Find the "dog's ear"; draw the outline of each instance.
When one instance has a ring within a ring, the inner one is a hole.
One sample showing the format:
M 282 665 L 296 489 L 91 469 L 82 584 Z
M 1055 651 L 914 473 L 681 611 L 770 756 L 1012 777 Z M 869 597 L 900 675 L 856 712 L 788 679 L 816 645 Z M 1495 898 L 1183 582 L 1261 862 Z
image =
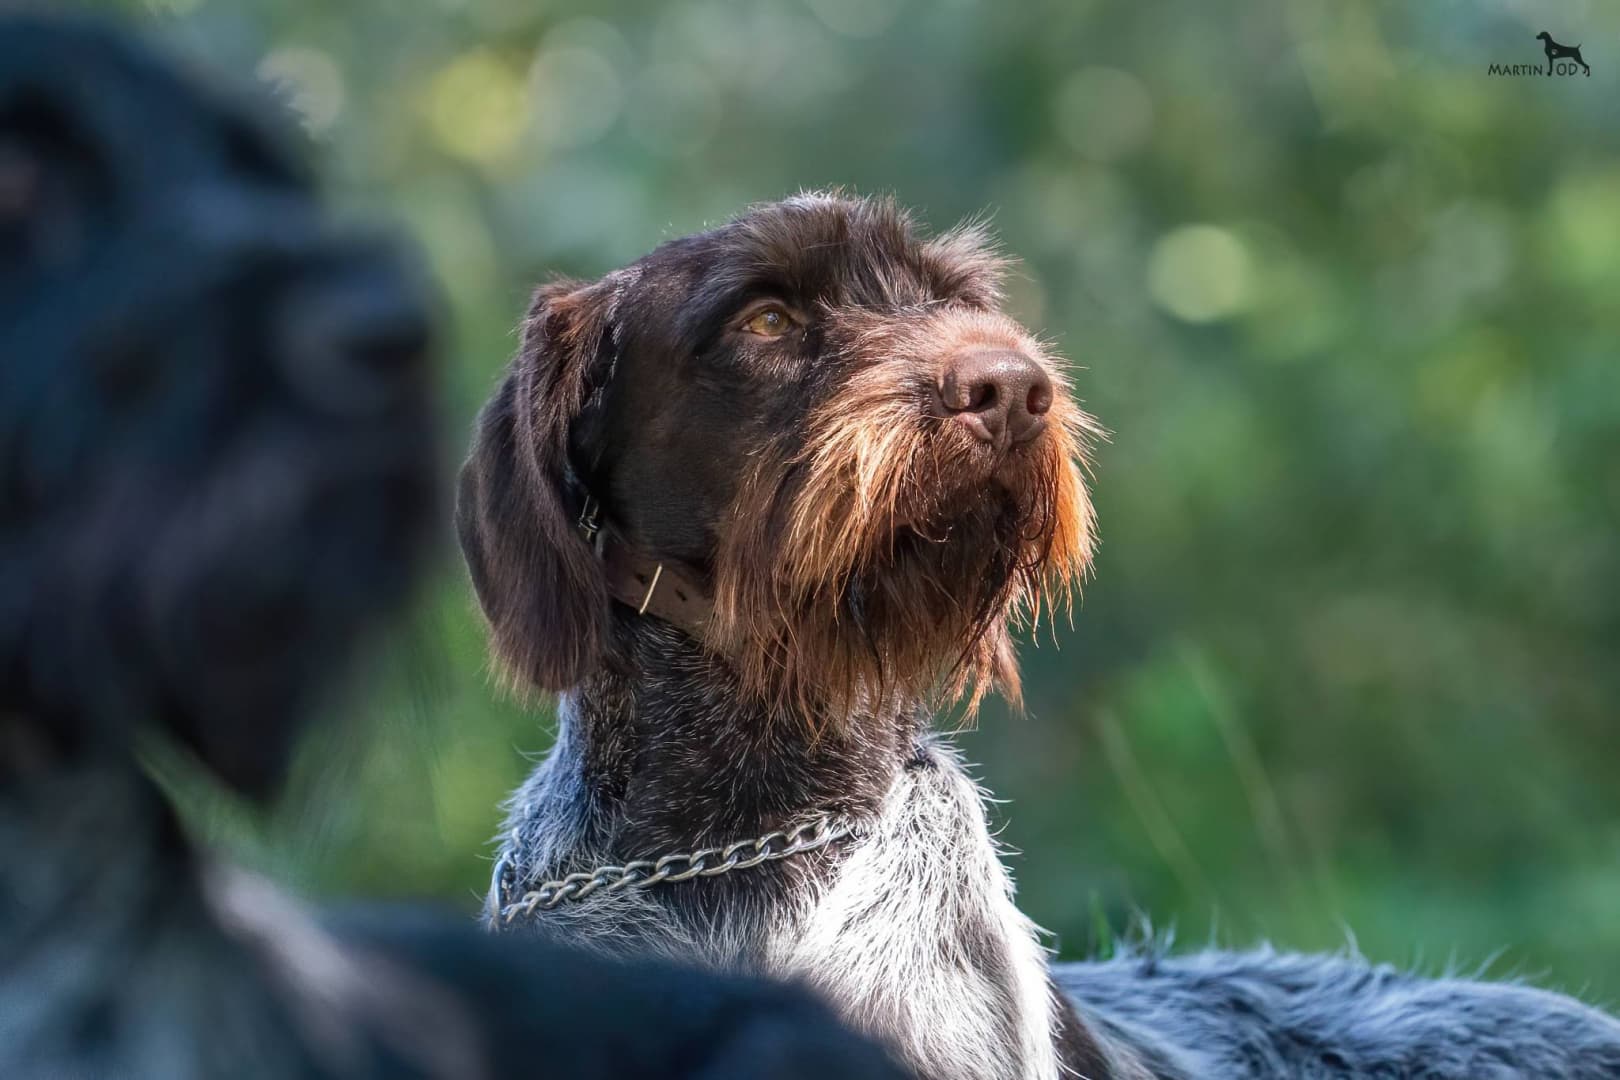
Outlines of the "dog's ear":
M 559 282 L 538 289 L 522 328 L 520 347 L 498 391 L 479 415 L 473 446 L 460 475 L 456 514 L 458 535 L 479 600 L 489 623 L 495 656 L 516 682 L 552 691 L 563 691 L 578 682 L 601 657 L 610 603 L 600 561 L 577 527 L 578 510 L 564 490 L 570 426 L 592 391 L 594 370 L 599 378 L 612 362 L 608 317 L 613 290 L 610 283 Z

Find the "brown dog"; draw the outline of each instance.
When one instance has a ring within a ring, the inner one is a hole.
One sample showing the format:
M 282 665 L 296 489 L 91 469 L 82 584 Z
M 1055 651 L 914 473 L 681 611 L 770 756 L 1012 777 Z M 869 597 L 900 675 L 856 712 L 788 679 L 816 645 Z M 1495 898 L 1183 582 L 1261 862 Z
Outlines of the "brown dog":
M 975 227 L 926 239 L 892 203 L 807 194 L 757 209 L 713 232 L 675 241 L 598 282 L 553 284 L 538 292 L 509 375 L 485 412 L 460 488 L 460 533 L 497 653 L 518 683 L 567 692 L 560 744 L 519 802 L 492 902 L 503 922 L 534 921 L 613 951 L 659 953 L 810 978 L 863 1027 L 887 1036 L 924 1073 L 954 1076 L 1056 1075 L 1055 1032 L 1067 1025 L 1092 1076 L 1099 1056 L 1050 988 L 1033 931 L 1014 907 L 974 789 L 949 751 L 929 735 L 923 701 L 1019 692 L 1009 625 L 1063 598 L 1090 558 L 1092 511 L 1077 465 L 1092 425 L 1071 399 L 1058 362 L 1000 309 L 1003 260 Z M 844 904 L 872 905 L 855 926 L 842 927 Z M 919 842 L 945 862 L 918 858 Z
M 928 239 L 889 203 L 811 194 L 755 209 L 715 231 L 675 241 L 596 283 L 554 285 L 539 292 L 507 379 L 484 413 L 460 489 L 460 534 L 499 654 L 518 683 L 563 692 L 557 745 L 515 797 L 490 899 L 490 920 L 618 954 L 656 954 L 803 979 L 923 1075 L 953 1078 L 1451 1077 L 1620 1077 L 1620 1025 L 1569 999 L 1513 986 L 1412 978 L 1350 958 L 1252 954 L 1124 955 L 1108 963 L 1049 965 L 987 832 L 981 793 L 929 725 L 928 703 L 1018 687 L 1008 627 L 1066 592 L 1087 564 L 1093 538 L 1090 504 L 1076 466 L 1091 428 L 1045 349 L 998 309 L 1001 261 L 974 228 Z
M 631 268 L 590 284 L 564 282 L 541 289 L 526 325 L 519 360 L 487 418 L 463 491 L 462 535 L 499 652 L 514 674 L 548 690 L 570 689 L 601 659 L 608 640 L 610 575 L 576 527 L 586 495 L 599 502 L 606 543 L 663 566 L 660 589 L 706 598 L 687 622 L 712 650 L 730 660 L 750 697 L 786 704 L 814 726 L 846 723 L 858 700 L 918 696 L 940 683 L 978 698 L 994 677 L 1015 697 L 1018 683 L 1006 624 L 1054 593 L 1062 597 L 1090 555 L 1092 511 L 1075 466 L 1091 422 L 1071 402 L 1058 367 L 1034 338 L 999 311 L 1001 260 L 973 228 L 923 242 L 891 203 L 805 197 L 757 211 L 723 230 L 667 245 Z M 648 583 L 636 581 L 622 598 L 640 608 Z

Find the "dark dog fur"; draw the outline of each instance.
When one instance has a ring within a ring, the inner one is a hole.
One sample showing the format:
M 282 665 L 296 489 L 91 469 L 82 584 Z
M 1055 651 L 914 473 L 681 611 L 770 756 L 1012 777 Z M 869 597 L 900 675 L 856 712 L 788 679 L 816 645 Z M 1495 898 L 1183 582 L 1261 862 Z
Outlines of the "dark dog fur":
M 560 1076 L 577 1077 L 898 1077 L 878 1048 L 845 1032 L 802 991 L 649 965 L 625 967 L 555 949 L 510 949 L 459 918 L 400 911 L 319 923 L 265 885 L 207 862 L 186 840 L 164 795 L 134 762 L 137 737 L 176 740 L 236 790 L 257 797 L 274 792 L 305 708 L 357 643 L 405 595 L 436 508 L 425 297 L 389 247 L 331 224 L 287 152 L 238 109 L 200 91 L 110 31 L 21 18 L 0 24 L 0 1077 Z
M 975 788 L 946 744 L 928 732 L 928 704 L 979 695 L 990 683 L 1017 697 L 1010 626 L 1066 591 L 1088 563 L 1093 528 L 1078 464 L 1091 425 L 1066 394 L 1057 362 L 999 309 L 1002 260 L 974 227 L 929 240 L 891 202 L 806 194 L 752 210 L 718 230 L 674 241 L 596 283 L 561 282 L 538 291 L 508 376 L 483 414 L 460 487 L 459 531 L 499 660 L 518 685 L 563 692 L 557 746 L 512 800 L 490 919 L 618 955 L 656 954 L 805 979 L 924 1074 L 955 1077 L 1614 1077 L 1620 1069 L 1620 1025 L 1568 999 L 1510 986 L 1413 980 L 1345 959 L 1212 955 L 1049 967 L 1034 930 L 1016 910 Z M 824 850 L 719 876 L 543 903 L 542 883 L 572 874 L 761 835 L 833 811 L 859 822 L 856 835 Z M 1039 368 L 1055 389 L 1045 429 L 1024 443 L 976 439 L 946 398 L 965 349 L 1007 350 Z M 650 616 L 612 569 L 616 552 L 672 571 L 677 589 L 704 597 L 704 618 Z

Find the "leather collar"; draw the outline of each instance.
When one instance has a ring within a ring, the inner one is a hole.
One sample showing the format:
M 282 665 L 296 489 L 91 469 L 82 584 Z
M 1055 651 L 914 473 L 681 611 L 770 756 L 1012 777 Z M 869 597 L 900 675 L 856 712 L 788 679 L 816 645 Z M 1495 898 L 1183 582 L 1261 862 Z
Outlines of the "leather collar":
M 582 537 L 602 561 L 609 593 L 612 598 L 644 615 L 653 615 L 701 639 L 712 611 L 712 600 L 707 589 L 683 568 L 640 551 L 625 542 L 603 518 L 601 503 L 588 491 L 570 465 L 564 479 L 581 508 L 575 523 Z
M 701 638 L 712 611 L 712 601 L 706 589 L 694 582 L 690 576 L 671 564 L 636 551 L 611 534 L 603 533 L 604 540 L 598 546 L 611 596 L 642 614 L 649 614 L 667 621 L 695 637 Z

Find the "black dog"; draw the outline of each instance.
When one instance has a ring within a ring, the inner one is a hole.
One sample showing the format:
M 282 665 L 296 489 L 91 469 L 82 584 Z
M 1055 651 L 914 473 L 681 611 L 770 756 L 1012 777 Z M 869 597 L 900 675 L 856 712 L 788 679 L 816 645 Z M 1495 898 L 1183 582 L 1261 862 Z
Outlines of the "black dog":
M 0 23 L 0 1077 L 564 1076 L 569 1077 L 898 1077 L 879 1049 L 839 1029 L 826 1010 L 796 990 L 648 966 L 625 968 L 555 950 L 512 948 L 459 921 L 406 912 L 322 926 L 263 884 L 205 863 L 186 841 L 164 796 L 135 764 L 132 742 L 142 733 L 179 742 L 239 792 L 273 793 L 305 707 L 360 638 L 405 595 L 436 504 L 424 293 L 387 246 L 330 225 L 294 160 L 242 112 L 188 85 L 110 31 L 19 19 Z
M 1366 1078 L 1610 1080 L 1620 1076 L 1620 1024 L 1570 999 L 1515 986 L 1411 978 L 1348 958 L 1210 954 L 1053 965 L 1016 905 L 976 787 L 947 743 L 929 732 L 929 705 L 993 685 L 1017 695 L 1012 629 L 1021 615 L 1060 601 L 1092 551 L 1091 505 L 1076 462 L 1090 424 L 1068 393 L 1059 363 L 1000 307 L 1001 261 L 980 229 L 928 237 L 890 202 L 807 193 L 753 209 L 711 232 L 676 240 L 598 281 L 554 283 L 537 293 L 507 378 L 484 411 L 460 487 L 460 534 L 497 654 L 519 683 L 563 692 L 557 745 L 515 797 L 489 904 L 492 923 L 620 955 L 663 955 L 807 980 L 922 1073 L 953 1078 Z
M 1571 59 L 1582 67 L 1586 75 L 1590 77 L 1591 71 L 1582 57 L 1580 46 L 1564 46 L 1553 40 L 1548 32 L 1544 31 L 1537 34 L 1537 39 L 1543 42 L 1545 55 L 1548 62 L 1548 76 L 1552 77 L 1554 61 L 1563 58 Z

